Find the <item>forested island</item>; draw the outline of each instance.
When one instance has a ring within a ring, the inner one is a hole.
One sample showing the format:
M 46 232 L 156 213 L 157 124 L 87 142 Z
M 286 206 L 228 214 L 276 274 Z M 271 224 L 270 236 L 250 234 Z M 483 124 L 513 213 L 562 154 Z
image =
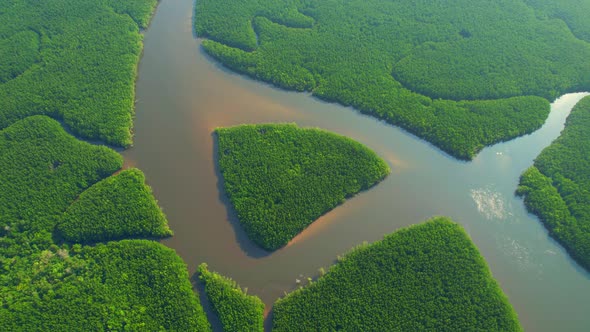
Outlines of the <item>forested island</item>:
M 517 194 L 524 196 L 524 201 L 529 211 L 537 215 L 548 230 L 550 235 L 562 243 L 572 257 L 586 269 L 590 270 L 590 122 L 590 97 L 584 97 L 573 109 L 566 122 L 565 127 L 560 136 L 537 157 L 533 166 L 526 171 L 521 177 Z
M 452 222 L 447 218 L 439 217 L 422 224 L 401 229 L 370 245 L 361 245 L 342 257 L 326 274 L 302 289 L 297 290 L 277 301 L 274 307 L 273 331 L 522 331 L 515 312 L 490 272 L 484 260 L 461 226 Z
M 264 0 L 204 0 L 197 2 L 195 28 L 198 35 L 207 38 L 202 45 L 207 52 L 231 69 L 283 88 L 311 92 L 319 98 L 353 106 L 363 112 L 404 128 L 458 158 L 471 159 L 485 146 L 532 132 L 542 125 L 549 111 L 549 101 L 566 92 L 590 89 L 590 37 L 590 23 L 582 16 L 583 8 L 590 10 L 590 4 L 571 0 L 561 1 L 558 6 L 547 0 L 527 1 L 382 1 L 378 0 L 328 1 L 306 0 L 284 1 Z
M 275 250 L 285 245 L 294 237 L 319 217 L 362 190 L 366 190 L 385 178 L 390 171 L 389 166 L 372 151 L 354 140 L 319 129 L 300 128 L 294 124 L 264 124 L 262 125 L 244 125 L 233 127 L 216 129 L 218 163 L 225 191 L 230 200 L 239 220 L 249 237 L 258 245 L 268 250 Z

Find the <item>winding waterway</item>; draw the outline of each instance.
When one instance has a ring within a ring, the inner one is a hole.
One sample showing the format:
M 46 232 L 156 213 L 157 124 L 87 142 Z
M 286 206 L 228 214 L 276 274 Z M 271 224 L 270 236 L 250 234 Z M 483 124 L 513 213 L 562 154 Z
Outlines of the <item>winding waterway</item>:
M 435 215 L 447 215 L 463 225 L 486 259 L 492 271 L 517 311 L 524 329 L 530 331 L 586 331 L 590 323 L 590 275 L 574 263 L 560 246 L 553 241 L 536 218 L 526 212 L 521 199 L 514 196 L 520 174 L 532 164 L 534 158 L 558 135 L 571 108 L 585 94 L 570 94 L 562 97 L 553 104 L 550 116 L 543 128 L 530 135 L 485 149 L 474 161 L 466 163 L 456 160 L 401 130 L 341 106 L 325 103 L 304 94 L 282 91 L 227 71 L 205 55 L 192 32 L 193 0 L 162 0 L 150 27 L 145 34 L 145 49 L 139 68 L 135 128 L 135 147 L 124 152 L 127 164 L 143 170 L 176 235 L 162 242 L 178 251 L 193 273 L 200 262 L 207 262 L 210 268 L 232 278 L 258 296 L 270 307 L 276 298 L 298 286 L 295 280 L 318 276 L 318 268 L 330 266 L 337 256 L 364 241 L 375 241 L 403 226 L 418 223 Z M 373 149 L 390 163 L 393 173 L 384 181 L 369 191 L 362 193 L 318 220 L 286 247 L 272 254 L 257 249 L 244 235 L 224 201 L 215 167 L 212 132 L 214 127 L 263 122 L 295 122 L 301 126 L 321 127 L 353 138 Z

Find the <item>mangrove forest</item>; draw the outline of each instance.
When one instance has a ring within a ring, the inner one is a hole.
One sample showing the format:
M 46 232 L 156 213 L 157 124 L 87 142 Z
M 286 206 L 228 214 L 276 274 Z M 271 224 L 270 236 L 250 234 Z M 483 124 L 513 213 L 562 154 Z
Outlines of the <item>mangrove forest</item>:
M 225 191 L 229 198 L 240 222 L 248 235 L 255 243 L 268 250 L 275 250 L 285 245 L 294 237 L 318 218 L 358 192 L 368 189 L 386 177 L 390 170 L 388 165 L 371 150 L 351 139 L 322 130 L 311 128 L 300 128 L 293 124 L 264 124 L 262 125 L 244 125 L 233 127 L 216 129 L 217 141 L 217 157 Z
M 587 37 L 590 25 L 575 9 L 581 1 L 560 1 L 559 7 L 548 1 L 443 1 L 321 0 L 244 0 L 197 0 L 195 26 L 197 34 L 207 39 L 202 44 L 207 52 L 229 68 L 280 87 L 300 91 L 309 91 L 319 98 L 353 106 L 360 111 L 401 127 L 433 144 L 457 158 L 471 159 L 485 146 L 504 141 L 532 132 L 542 125 L 549 111 L 549 102 L 566 92 L 590 89 L 590 41 Z M 576 35 L 570 29 L 570 22 L 575 28 Z M 589 3 L 582 3 L 583 7 L 590 9 Z
M 590 97 L 585 97 L 574 108 L 568 118 L 561 136 L 557 139 L 538 156 L 533 166 L 522 174 L 517 194 L 524 196 L 526 208 L 539 217 L 552 236 L 562 243 L 575 260 L 587 269 L 590 269 L 590 129 Z

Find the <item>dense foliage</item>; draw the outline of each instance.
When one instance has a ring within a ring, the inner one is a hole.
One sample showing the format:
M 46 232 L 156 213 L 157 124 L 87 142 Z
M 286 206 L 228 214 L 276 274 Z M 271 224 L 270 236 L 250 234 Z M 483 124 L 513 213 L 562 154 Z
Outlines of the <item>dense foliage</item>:
M 208 323 L 190 284 L 186 266 L 174 252 L 155 242 L 143 241 L 126 241 L 84 248 L 79 244 L 71 246 L 54 242 L 53 231 L 67 209 L 80 196 L 86 201 L 85 190 L 122 167 L 122 157 L 112 150 L 77 140 L 65 132 L 60 123 L 44 116 L 33 116 L 20 121 L 0 132 L 0 331 L 79 331 L 102 330 L 208 330 Z M 99 183 L 98 189 L 106 183 L 122 183 L 121 178 Z M 79 215 L 93 215 L 80 211 Z M 138 174 L 130 170 L 129 175 Z M 79 203 L 91 208 L 95 206 Z
M 142 47 L 140 29 L 146 27 L 157 0 L 48 0 L 42 1 L 6 0 L 0 2 L 0 129 L 28 116 L 40 114 L 62 119 L 77 134 L 86 138 L 99 139 L 111 144 L 126 146 L 131 144 L 131 135 L 136 69 Z
M 87 138 L 97 138 L 113 144 L 129 145 L 136 67 L 141 49 L 140 27 L 146 27 L 157 0 L 6 0 L 0 2 L 0 331 L 207 331 L 211 329 L 189 280 L 186 266 L 174 252 L 158 243 L 142 240 L 123 241 L 89 246 L 62 244 L 53 232 L 68 208 L 62 228 L 71 241 L 93 241 L 125 236 L 166 235 L 170 233 L 163 216 L 138 170 L 125 171 L 115 177 L 99 182 L 121 168 L 123 160 L 114 150 L 77 140 L 66 132 L 58 122 L 43 115 L 61 118 L 73 132 Z M 107 226 L 106 232 L 89 234 L 96 226 Z
M 456 157 L 470 159 L 484 146 L 532 132 L 541 126 L 549 111 L 549 101 L 564 92 L 590 88 L 590 42 L 574 37 L 565 21 L 549 18 L 561 16 L 542 14 L 552 10 L 528 6 L 524 0 L 510 1 L 461 1 L 305 0 L 205 0 L 196 2 L 196 33 L 209 39 L 202 43 L 206 51 L 232 69 L 284 88 L 311 92 L 321 98 L 353 106 L 366 113 L 400 126 L 427 140 Z M 590 30 L 590 23 L 582 11 L 574 15 L 576 31 Z M 573 8 L 576 0 L 566 0 L 567 6 Z M 543 0 L 529 0 L 528 2 L 551 2 Z
M 69 242 L 84 243 L 101 242 L 126 238 L 149 237 L 164 237 L 172 235 L 172 231 L 168 228 L 166 219 L 152 194 L 151 190 L 145 183 L 145 177 L 139 169 L 128 169 L 115 176 L 105 179 L 87 190 L 69 207 L 57 228 L 61 236 Z
M 386 163 L 373 152 L 361 144 L 345 137 L 317 129 L 302 129 L 293 124 L 266 124 L 264 125 L 244 125 L 228 128 L 220 128 L 216 130 L 218 142 L 218 161 L 225 189 L 241 223 L 252 240 L 267 250 L 274 250 L 283 246 L 312 222 L 353 195 L 374 185 L 385 177 L 390 171 Z
M 590 42 L 590 25 L 587 18 L 587 15 L 590 11 L 590 3 L 586 0 L 562 0 L 558 1 L 550 0 L 525 0 L 525 3 L 538 10 L 536 15 L 563 20 L 577 38 Z
M 564 245 L 570 254 L 586 269 L 590 269 L 590 116 L 590 97 L 584 97 L 573 109 L 566 122 L 565 128 L 559 137 L 537 157 L 533 166 L 522 175 L 520 185 L 516 193 L 525 196 L 525 203 L 529 211 L 539 216 L 551 235 Z
M 39 245 L 45 245 L 46 236 L 55 226 L 68 206 L 87 188 L 121 168 L 123 159 L 114 151 L 102 146 L 95 146 L 78 140 L 66 133 L 59 123 L 44 116 L 33 116 L 20 121 L 0 132 L 0 236 L 4 236 L 0 250 L 6 250 L 12 246 L 6 244 L 13 240 L 13 236 L 30 236 L 28 245 L 35 246 L 35 238 L 45 238 Z M 4 256 L 13 256 L 23 253 L 18 251 L 8 253 L 4 251 Z
M 175 252 L 158 243 L 144 240 L 126 240 L 89 247 L 77 245 L 72 247 L 52 248 L 42 251 L 34 260 L 29 282 L 17 285 L 18 292 L 2 294 L 3 300 L 9 300 L 0 310 L 0 330 L 5 331 L 177 331 L 204 331 L 211 330 L 197 298 L 193 293 L 186 266 Z
M 199 277 L 205 285 L 205 290 L 208 298 L 223 327 L 223 331 L 230 332 L 260 332 L 264 331 L 264 304 L 258 297 L 246 294 L 235 281 L 208 270 L 207 265 L 204 263 L 198 267 Z
M 39 36 L 32 31 L 25 31 L 15 34 L 11 37 L 0 41 L 0 84 L 13 79 L 21 74 L 37 61 L 39 56 Z
M 400 230 L 373 244 L 359 247 L 346 255 L 319 280 L 278 300 L 274 306 L 273 331 L 521 331 L 516 314 L 490 272 L 483 258 L 462 228 L 446 218 L 437 218 L 429 222 Z

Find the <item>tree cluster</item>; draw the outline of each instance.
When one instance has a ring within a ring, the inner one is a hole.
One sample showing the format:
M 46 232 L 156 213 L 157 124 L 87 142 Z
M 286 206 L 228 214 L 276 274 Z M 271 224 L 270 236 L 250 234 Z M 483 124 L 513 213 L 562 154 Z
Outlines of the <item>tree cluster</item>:
M 207 297 L 222 325 L 223 331 L 242 332 L 264 332 L 264 304 L 258 297 L 251 295 L 247 295 L 245 291 L 234 281 L 217 273 L 208 270 L 207 264 L 203 263 L 198 267 L 199 278 L 204 284 Z
M 135 99 L 134 88 L 137 66 L 142 48 L 142 36 L 139 29 L 146 27 L 157 2 L 156 0 L 58 0 L 36 1 L 14 0 L 0 3 L 0 128 L 4 128 L 19 120 L 32 115 L 47 115 L 64 121 L 76 135 L 89 139 L 98 139 L 113 145 L 128 146 L 132 143 L 132 118 Z
M 463 229 L 448 219 L 440 217 L 422 224 L 409 227 L 388 235 L 381 241 L 356 248 L 346 255 L 324 275 L 310 285 L 292 292 L 274 304 L 273 331 L 521 331 L 516 314 L 490 272 L 484 260 Z
M 116 175 L 103 180 L 82 193 L 78 199 L 68 208 L 57 228 L 58 233 L 68 242 L 81 243 L 90 243 L 103 242 L 128 238 L 144 238 L 148 237 L 155 238 L 171 236 L 173 232 L 168 228 L 166 219 L 152 194 L 150 187 L 145 184 L 145 177 L 139 169 L 127 169 Z
M 193 292 L 185 264 L 174 251 L 156 242 L 145 240 L 125 240 L 93 246 L 53 246 L 31 257 L 25 258 L 31 266 L 27 272 L 28 278 L 13 288 L 2 289 L 2 299 L 4 304 L 0 309 L 0 330 L 5 331 L 210 331 L 210 327 L 198 299 Z
M 267 250 L 275 250 L 285 245 L 294 237 L 318 218 L 358 192 L 369 188 L 385 178 L 390 171 L 388 165 L 372 151 L 361 144 L 348 138 L 318 129 L 302 129 L 293 124 L 265 124 L 263 125 L 244 125 L 233 127 L 216 129 L 219 168 L 223 179 L 224 189 L 249 237 L 256 243 Z

